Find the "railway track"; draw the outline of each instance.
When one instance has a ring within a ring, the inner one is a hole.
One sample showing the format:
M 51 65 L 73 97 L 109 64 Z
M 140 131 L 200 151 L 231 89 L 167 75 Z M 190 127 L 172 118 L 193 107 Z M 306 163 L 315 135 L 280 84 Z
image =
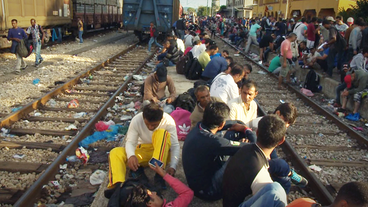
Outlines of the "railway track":
M 286 89 L 281 90 L 277 90 L 277 77 L 269 73 L 266 68 L 258 64 L 255 60 L 240 52 L 240 55 L 250 62 L 253 67 L 251 78 L 256 80 L 259 92 L 257 98 L 259 110 L 258 115 L 262 116 L 273 112 L 280 102 L 291 102 L 298 108 L 298 117 L 296 123 L 288 129 L 286 142 L 281 147 L 286 156 L 286 160 L 293 165 L 298 172 L 308 179 L 309 183 L 306 190 L 311 192 L 312 196 L 318 200 L 322 205 L 330 205 L 335 197 L 335 194 L 344 183 L 354 181 L 366 181 L 368 175 L 367 148 L 368 140 L 364 135 L 357 133 L 354 129 L 343 122 L 337 117 L 318 104 L 311 98 L 307 97 L 300 92 L 298 86 L 293 86 L 288 84 Z M 226 45 L 234 50 L 239 51 L 232 45 L 222 39 L 222 43 Z
M 60 85 L 49 87 L 50 91 L 21 108 L 20 110 L 8 115 L 4 113 L 0 121 L 0 128 L 5 129 L 0 136 L 0 147 L 3 151 L 0 160 L 1 189 L 0 204 L 14 204 L 14 206 L 32 206 L 46 189 L 46 196 L 53 190 L 53 195 L 47 201 L 57 201 L 57 196 L 69 191 L 64 185 L 74 184 L 76 177 L 89 178 L 73 174 L 73 168 L 77 170 L 82 168 L 79 163 L 68 163 L 67 168 L 59 167 L 64 164 L 67 156 L 74 154 L 79 142 L 92 133 L 96 123 L 106 115 L 115 120 L 121 122 L 118 115 L 110 108 L 116 104 L 124 105 L 140 99 L 137 89 L 142 81 L 133 81 L 133 75 L 149 72 L 142 69 L 146 62 L 154 56 L 146 54 L 146 49 L 135 43 L 125 50 Z M 106 154 L 117 142 L 111 144 L 104 142 L 92 146 Z M 66 107 L 74 99 L 78 100 L 79 106 L 75 108 Z M 91 170 L 95 170 L 101 165 L 107 168 L 107 161 L 103 164 L 97 163 Z M 73 183 L 63 183 L 66 178 L 70 179 Z M 134 115 L 134 112 L 123 112 L 127 115 Z M 78 118 L 76 114 L 83 112 L 83 116 Z M 55 186 L 51 186 L 49 181 L 59 181 L 51 183 Z

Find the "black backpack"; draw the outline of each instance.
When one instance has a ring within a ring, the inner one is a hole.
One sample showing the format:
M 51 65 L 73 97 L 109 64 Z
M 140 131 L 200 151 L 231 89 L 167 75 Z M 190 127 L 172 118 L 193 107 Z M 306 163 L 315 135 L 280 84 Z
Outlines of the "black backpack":
M 314 70 L 315 69 L 309 69 L 311 70 L 307 73 L 306 78 L 304 84 L 304 88 L 305 88 L 313 92 L 319 92 L 319 88 L 320 78 Z
M 341 52 L 341 51 L 345 50 L 345 49 L 347 45 L 347 43 L 345 39 L 335 27 L 330 27 L 334 30 L 336 30 L 337 36 L 336 34 L 336 39 L 335 46 L 336 50 Z
M 137 179 L 129 179 L 127 180 L 119 186 L 117 186 L 114 192 L 109 199 L 109 201 L 107 207 L 117 207 L 126 206 L 126 202 L 133 189 L 138 186 L 143 184 Z
M 183 92 L 185 93 L 179 95 L 175 100 L 173 104 L 176 107 L 174 108 L 179 107 L 186 110 L 190 112 L 194 112 L 193 111 L 195 107 L 196 103 L 193 99 L 191 95 L 187 92 Z
M 186 74 L 186 78 L 190 80 L 197 80 L 201 78 L 202 72 L 202 67 L 197 58 L 194 58 L 191 62 L 190 68 L 189 69 Z

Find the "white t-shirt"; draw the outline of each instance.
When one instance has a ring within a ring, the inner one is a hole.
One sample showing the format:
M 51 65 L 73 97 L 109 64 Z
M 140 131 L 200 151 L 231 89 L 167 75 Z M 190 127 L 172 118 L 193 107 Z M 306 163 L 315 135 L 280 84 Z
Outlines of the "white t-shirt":
M 297 40 L 300 41 L 305 41 L 305 38 L 304 33 L 307 29 L 307 27 L 304 23 L 300 22 L 296 24 L 294 28 L 294 31 L 293 31 L 297 36 Z
M 182 51 L 184 54 L 185 48 L 184 44 L 182 40 L 178 38 L 177 41 L 176 39 L 178 49 Z
M 251 102 L 249 108 L 249 110 L 246 110 L 245 105 L 242 100 L 241 96 L 238 97 L 229 101 L 228 105 L 230 109 L 230 113 L 229 118 L 231 120 L 239 120 L 245 123 L 249 122 L 257 117 L 257 105 L 255 101 L 253 99 Z
M 206 46 L 203 44 L 199 45 L 195 45 L 190 51 L 191 53 L 192 51 L 193 57 L 198 59 L 200 55 L 201 54 L 206 50 Z
M 239 91 L 238 87 L 233 78 L 230 74 L 226 74 L 228 75 L 223 75 L 216 78 L 216 76 L 211 86 L 210 91 L 211 96 L 217 97 L 221 99 L 224 103 L 228 103 L 231 100 L 239 96 Z
M 312 53 L 309 53 L 307 56 L 307 62 L 311 62 L 313 58 L 320 57 L 321 56 L 319 52 L 315 52 L 313 56 Z
M 126 138 L 126 145 L 125 147 L 128 159 L 135 154 L 136 146 L 139 144 L 152 144 L 152 138 L 153 132 L 157 129 L 163 129 L 167 130 L 170 134 L 171 145 L 170 152 L 171 153 L 170 158 L 170 164 L 169 166 L 175 169 L 177 165 L 180 154 L 180 146 L 178 140 L 175 121 L 169 114 L 165 113 L 164 112 L 163 117 L 159 125 L 155 130 L 151 131 L 149 130 L 144 122 L 143 115 L 142 112 L 133 117 L 130 123 Z

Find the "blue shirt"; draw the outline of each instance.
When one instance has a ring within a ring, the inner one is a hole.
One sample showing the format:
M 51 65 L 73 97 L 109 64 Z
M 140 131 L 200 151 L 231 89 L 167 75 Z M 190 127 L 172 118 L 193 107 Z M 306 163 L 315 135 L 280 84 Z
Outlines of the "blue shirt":
M 210 56 L 211 60 L 216 57 L 222 57 L 221 53 L 217 53 L 214 55 Z
M 27 35 L 23 29 L 18 27 L 18 28 L 15 29 L 13 28 L 9 30 L 7 39 L 9 40 L 10 38 L 27 39 Z M 11 50 L 10 48 L 11 53 L 15 54 L 16 52 L 16 48 L 18 44 L 18 42 L 14 41 L 13 39 L 12 41 Z
M 259 28 L 261 28 L 261 26 L 256 23 L 257 24 L 252 25 L 249 32 L 249 35 L 252 36 L 256 37 L 258 35 L 256 33 Z
M 202 74 L 203 77 L 206 77 L 212 79 L 221 72 L 225 71 L 227 69 L 228 65 L 228 64 L 225 58 L 221 57 L 214 57 L 207 65 L 204 70 Z

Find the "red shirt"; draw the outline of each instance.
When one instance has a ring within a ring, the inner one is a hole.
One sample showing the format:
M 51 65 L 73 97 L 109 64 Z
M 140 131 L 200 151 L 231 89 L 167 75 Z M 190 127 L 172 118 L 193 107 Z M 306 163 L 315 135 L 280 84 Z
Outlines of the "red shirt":
M 150 37 L 154 37 L 153 27 L 152 29 L 150 26 Z
M 310 23 L 309 25 L 308 23 L 307 30 L 307 39 L 311 41 L 315 41 L 315 27 L 314 23 Z

